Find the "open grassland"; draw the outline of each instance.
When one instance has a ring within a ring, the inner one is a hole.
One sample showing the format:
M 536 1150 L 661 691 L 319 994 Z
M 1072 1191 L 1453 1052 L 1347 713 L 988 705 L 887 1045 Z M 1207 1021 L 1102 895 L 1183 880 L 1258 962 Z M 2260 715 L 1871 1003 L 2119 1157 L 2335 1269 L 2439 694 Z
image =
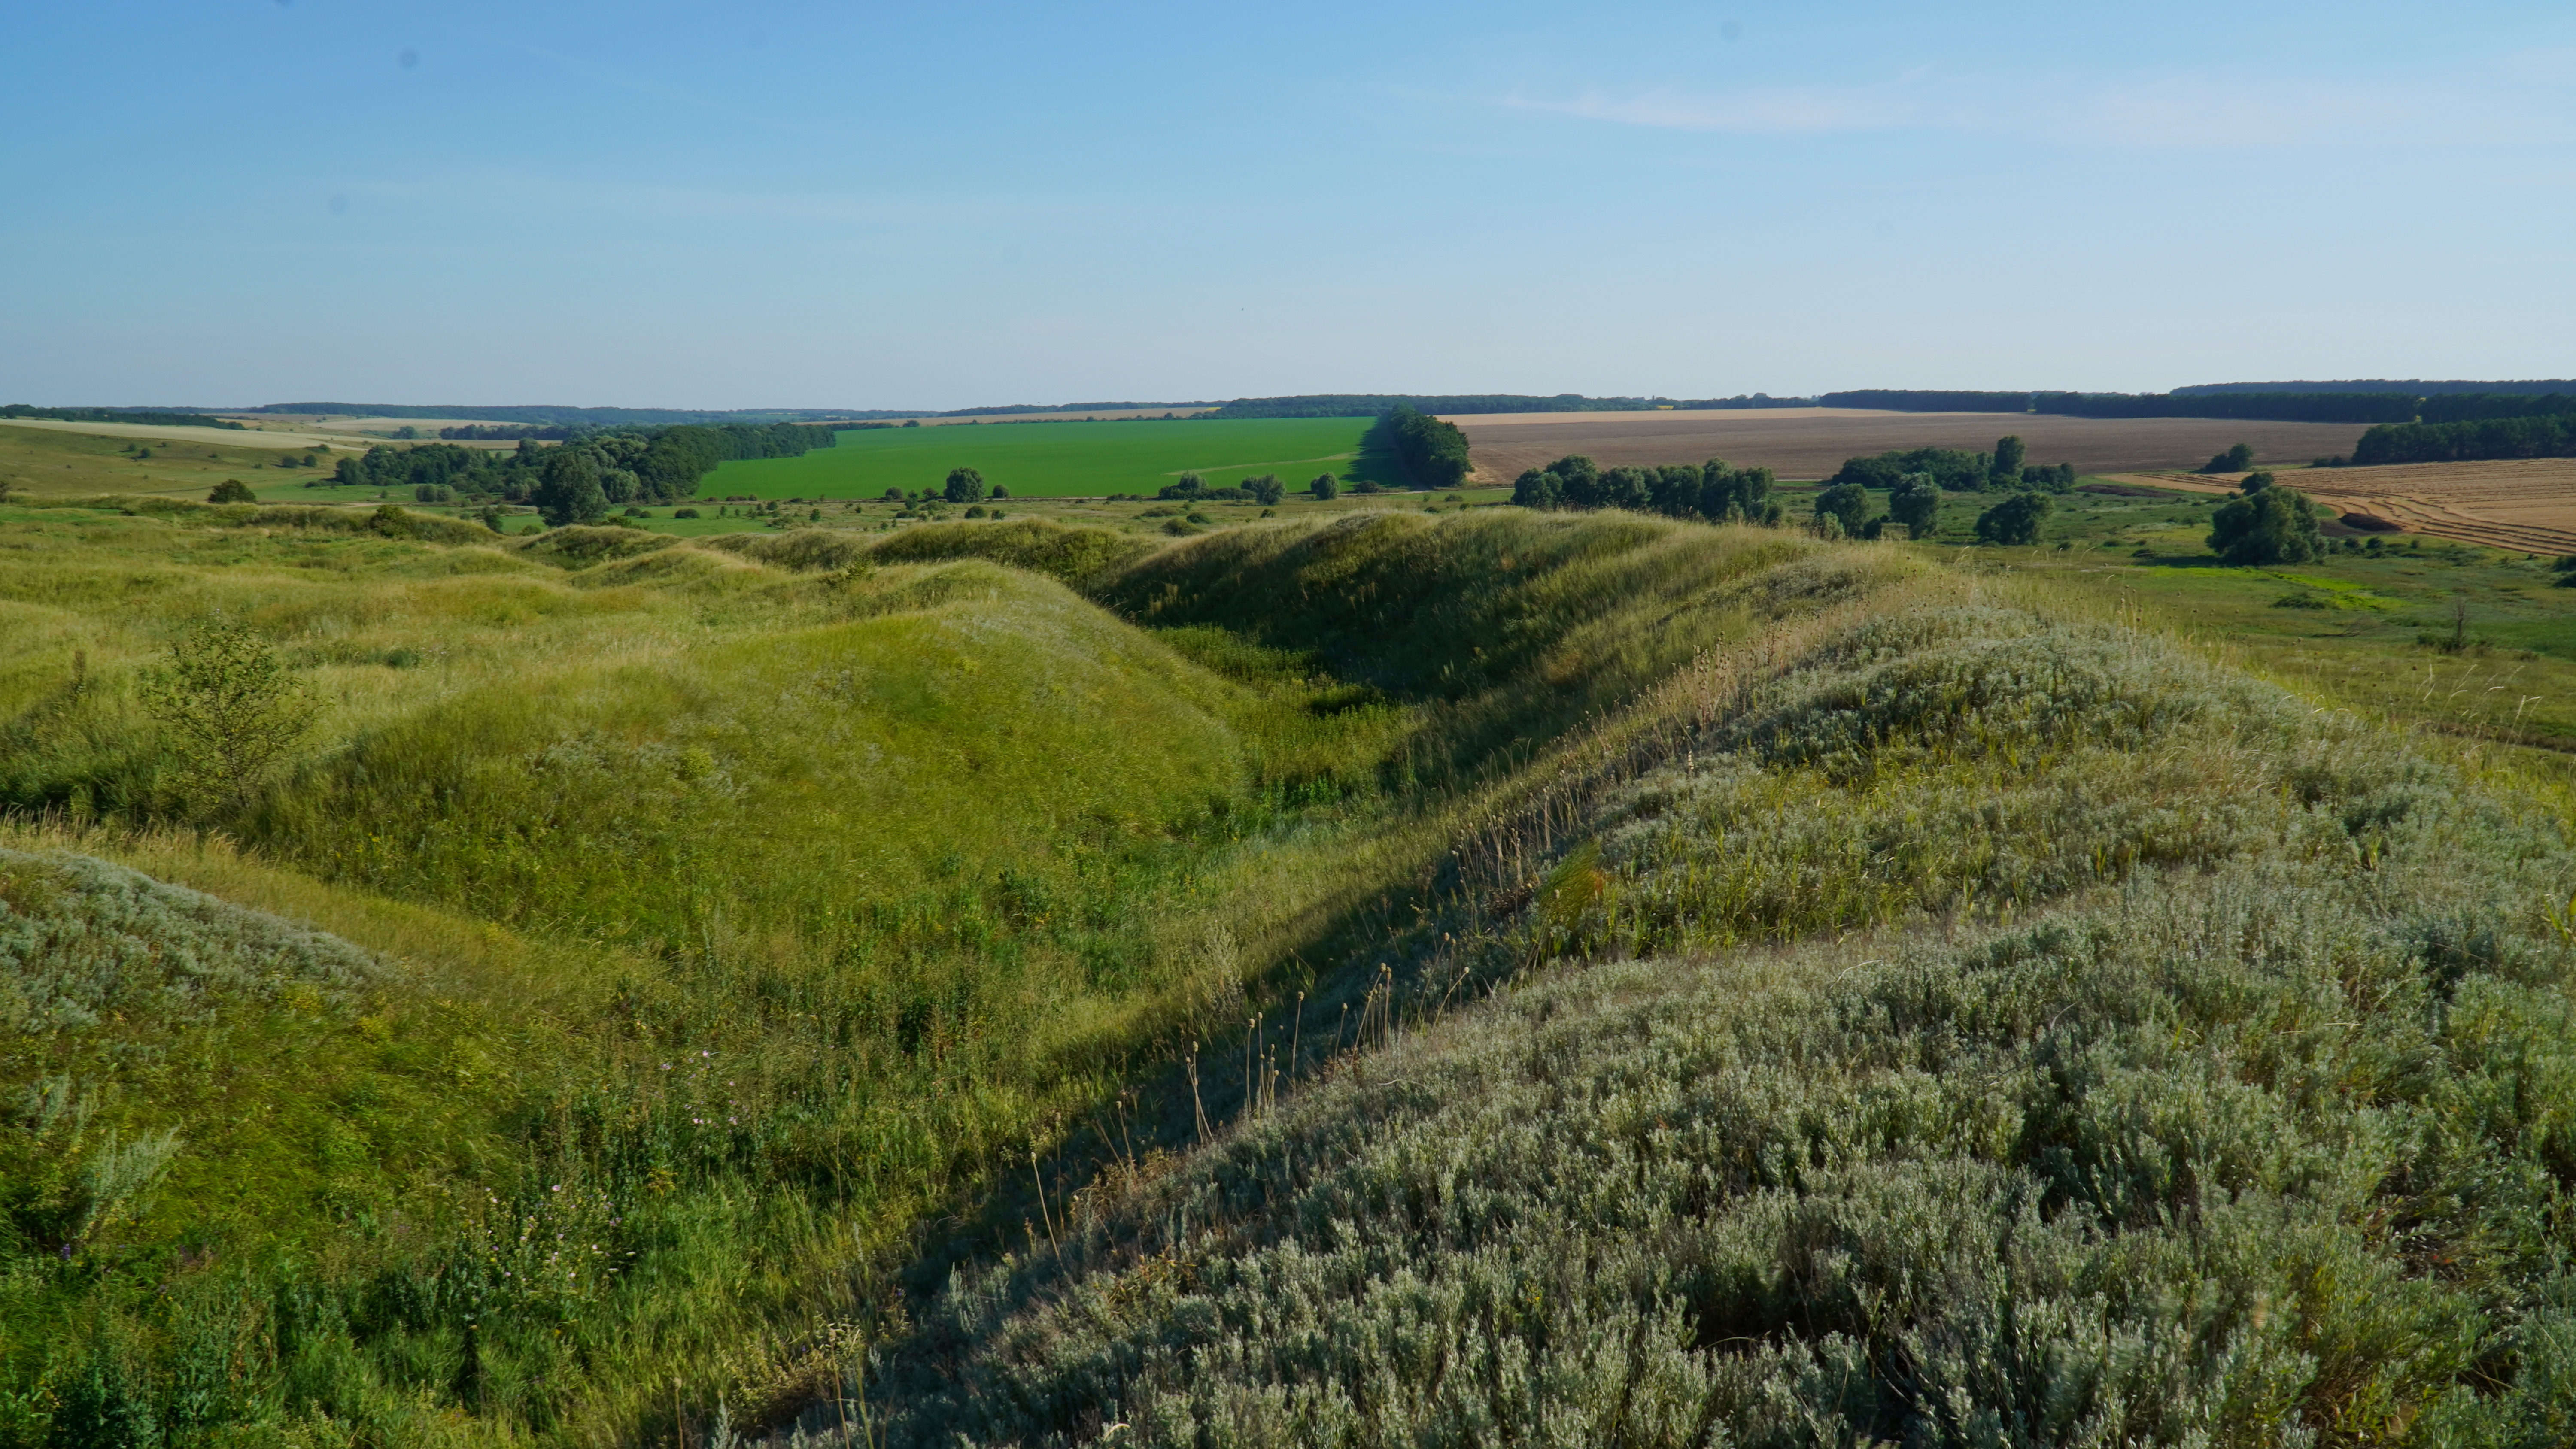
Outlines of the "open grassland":
M 1909 413 L 1815 408 L 1734 411 L 1460 416 L 1451 419 L 1467 433 L 1478 481 L 1508 483 L 1522 471 L 1574 453 L 1589 456 L 1605 467 L 1724 460 L 1737 466 L 1768 466 L 1784 478 L 1830 477 L 1848 457 L 1930 446 L 1986 451 L 2007 434 L 2024 437 L 2034 463 L 2071 462 L 2085 473 L 2198 467 L 2239 440 L 2251 444 L 2264 464 L 2303 465 L 2320 456 L 2348 453 L 2365 428 L 2349 425 L 2186 419 L 2097 420 L 2031 414 Z
M 1258 474 L 1275 474 L 1294 489 L 1321 473 L 1396 485 L 1392 458 L 1361 452 L 1367 419 L 1185 420 L 1092 423 L 1048 421 L 842 431 L 836 446 L 794 458 L 724 463 L 700 485 L 702 496 L 869 500 L 890 489 L 937 489 L 952 468 L 971 467 L 1016 497 L 1151 494 L 1195 471 L 1212 487 L 1233 485 Z
M 1844 543 L 1621 514 L 1541 515 L 1417 495 L 1309 506 L 1040 504 L 1011 519 L 725 516 L 718 537 L 599 527 L 507 538 L 462 520 L 159 501 L 1 509 L 0 935 L 0 1445 L 709 1443 L 713 1417 L 873 1443 L 2565 1443 L 2576 1371 L 2571 1024 L 2576 629 L 2537 562 L 2419 539 L 2279 570 L 2218 569 L 2201 551 L 2209 500 L 2135 489 L 2064 495 L 2035 547 Z M 143 670 L 179 631 L 214 612 L 249 622 L 326 706 L 270 786 L 210 816 L 182 806 L 174 740 L 137 706 Z M 1940 537 L 1957 541 L 1989 495 L 1954 495 Z
M 1762 584 L 1813 545 L 1633 520 L 1369 513 L 1181 542 L 1018 522 L 681 542 L 620 530 L 571 530 L 520 544 L 444 523 L 408 539 L 351 527 L 363 514 L 239 509 L 13 510 L 0 525 L 0 702 L 9 803 L 34 815 L 0 858 L 10 944 L 0 1442 L 69 1442 L 140 1414 L 192 1444 L 332 1433 L 384 1444 L 668 1436 L 673 1399 L 699 1425 L 715 1398 L 757 1415 L 817 1394 L 936 1214 L 979 1200 L 1132 1081 L 1394 930 L 1474 800 L 1520 788 L 1551 739 L 1804 598 Z M 135 706 L 138 671 L 175 631 L 218 610 L 259 628 L 327 704 L 323 725 L 271 790 L 214 820 L 224 837 L 174 830 L 170 743 Z M 1253 536 L 1283 605 L 1329 578 L 1354 591 L 1341 630 L 1267 643 L 1198 617 L 1197 584 Z M 1425 603 L 1414 629 L 1362 637 L 1368 598 Z M 1498 559 L 1504 572 L 1443 604 L 1423 574 L 1463 581 Z M 1507 657 L 1476 664 L 1464 637 L 1508 633 Z M 969 1216 L 939 1252 L 992 1251 Z M 1144 629 L 1067 587 L 1159 615 Z
M 215 484 L 229 477 L 247 482 L 262 499 L 313 501 L 317 491 L 302 488 L 305 479 L 328 472 L 337 453 L 321 442 L 284 442 L 273 434 L 233 433 L 209 429 L 139 429 L 114 425 L 52 424 L 42 420 L 19 419 L 0 424 L 0 478 L 10 495 L 38 499 L 87 498 L 111 493 L 202 499 Z M 315 468 L 301 465 L 307 455 L 316 458 Z M 339 452 L 351 445 L 338 439 Z

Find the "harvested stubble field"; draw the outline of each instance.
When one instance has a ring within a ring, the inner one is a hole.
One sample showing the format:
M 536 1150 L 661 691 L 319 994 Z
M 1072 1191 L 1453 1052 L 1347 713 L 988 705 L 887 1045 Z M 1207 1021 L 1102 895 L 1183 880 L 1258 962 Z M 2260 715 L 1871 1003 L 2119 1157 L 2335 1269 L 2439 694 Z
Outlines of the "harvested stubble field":
M 1856 409 L 1798 408 L 1742 411 L 1516 414 L 1452 417 L 1467 434 L 1479 481 L 1508 482 L 1523 470 L 1571 454 L 1586 454 L 1605 466 L 1699 461 L 1718 456 L 1740 466 L 1768 466 L 1785 479 L 1829 477 L 1848 457 L 1923 446 L 1987 449 L 2007 433 L 2026 439 L 2033 462 L 2071 462 L 2084 472 L 2194 468 L 2240 440 L 2254 447 L 2258 460 L 2275 464 L 2349 452 L 2365 428 L 2359 425 L 2170 418 L 2106 420 L 2006 413 L 1906 413 Z
M 2576 458 L 2540 458 L 2300 471 L 2283 480 L 2341 512 L 2370 514 L 2414 532 L 2524 552 L 2563 555 L 2576 554 Z M 2115 480 L 2201 492 L 2234 492 L 2243 475 L 2158 474 L 2122 475 Z

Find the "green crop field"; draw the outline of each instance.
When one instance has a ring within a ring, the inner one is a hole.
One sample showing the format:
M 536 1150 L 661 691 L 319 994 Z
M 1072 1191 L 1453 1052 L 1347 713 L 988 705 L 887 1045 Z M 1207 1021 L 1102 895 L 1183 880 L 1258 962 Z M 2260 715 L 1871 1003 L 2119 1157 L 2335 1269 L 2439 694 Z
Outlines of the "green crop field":
M 1297 489 L 1319 473 L 1398 486 L 1392 458 L 1361 452 L 1366 418 L 1014 423 L 841 431 L 837 446 L 795 458 L 728 462 L 701 483 L 700 495 L 767 498 L 878 498 L 888 489 L 936 489 L 953 467 L 971 467 L 1015 497 L 1149 495 L 1193 470 L 1215 488 L 1269 472 Z

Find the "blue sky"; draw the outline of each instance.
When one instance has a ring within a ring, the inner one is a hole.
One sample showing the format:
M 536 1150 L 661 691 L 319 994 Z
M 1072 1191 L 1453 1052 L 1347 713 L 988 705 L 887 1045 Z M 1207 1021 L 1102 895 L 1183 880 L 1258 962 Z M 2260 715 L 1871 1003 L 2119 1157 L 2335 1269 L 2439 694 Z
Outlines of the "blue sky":
M 12 11 L 12 77 L 0 103 L 0 402 L 232 404 L 296 400 L 911 407 L 1357 391 L 1722 395 L 1874 386 L 2147 389 L 2240 378 L 2576 376 L 2576 6 L 2527 4 L 1730 4 L 885 5 L 106 0 Z

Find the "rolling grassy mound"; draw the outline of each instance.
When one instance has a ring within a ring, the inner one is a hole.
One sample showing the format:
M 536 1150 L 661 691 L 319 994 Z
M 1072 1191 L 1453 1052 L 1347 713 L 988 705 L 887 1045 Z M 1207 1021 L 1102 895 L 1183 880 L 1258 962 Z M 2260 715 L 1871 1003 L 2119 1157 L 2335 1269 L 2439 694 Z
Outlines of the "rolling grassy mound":
M 1323 559 L 1385 581 L 1430 566 L 1464 591 L 1508 550 L 1512 577 L 1476 606 L 1524 631 L 1510 666 L 1477 665 L 1471 627 L 1421 637 L 1401 660 L 1205 612 L 1101 607 L 1222 569 L 1223 533 L 1138 558 L 1129 539 L 1006 525 L 907 532 L 855 553 L 837 536 L 669 545 L 574 529 L 528 541 L 320 527 L 212 510 L 60 509 L 0 530 L 0 796 L 39 819 L 12 828 L 7 919 L 54 943 L 108 930 L 126 898 L 164 902 L 170 921 L 98 961 L 204 962 L 195 1005 L 147 971 L 80 995 L 25 986 L 58 971 L 42 950 L 7 958 L 23 1029 L 6 1060 L 8 1162 L 47 1162 L 76 1118 L 85 1156 L 15 1198 L 0 1258 L 0 1443 L 94 1442 L 148 1418 L 172 1442 L 597 1442 L 670 1435 L 673 1405 L 700 1427 L 718 1396 L 755 1417 L 802 1403 L 836 1377 L 858 1325 L 887 1315 L 889 1273 L 920 1245 L 983 1252 L 992 1226 L 966 1211 L 1127 1088 L 1287 997 L 1410 932 L 1455 840 L 1569 748 L 1536 731 L 1617 709 L 1711 646 L 1879 586 L 1904 568 L 1769 537 L 1625 520 L 1388 519 L 1271 535 L 1270 601 L 1337 586 Z M 167 640 L 210 612 L 250 622 L 323 703 L 320 721 L 265 790 L 215 818 L 182 822 L 172 741 L 139 706 L 138 678 Z M 187 889 L 280 919 L 184 937 Z M 314 934 L 347 979 L 278 964 Z M 1534 730 L 1505 750 L 1492 718 Z
M 1516 914 L 1430 950 L 1495 974 L 1538 966 L 1483 1006 L 1364 1023 L 1370 1045 L 1185 1160 L 1120 1162 L 1059 1223 L 1064 1242 L 955 1277 L 876 1385 L 891 1444 L 1562 1444 L 2563 1443 L 2576 1433 L 2576 1240 L 2564 1207 L 2576 1170 L 2568 896 L 2576 868 L 2562 825 L 2392 741 L 2134 636 L 1991 609 L 1881 612 L 1740 692 L 1652 768 L 1606 784 Z

